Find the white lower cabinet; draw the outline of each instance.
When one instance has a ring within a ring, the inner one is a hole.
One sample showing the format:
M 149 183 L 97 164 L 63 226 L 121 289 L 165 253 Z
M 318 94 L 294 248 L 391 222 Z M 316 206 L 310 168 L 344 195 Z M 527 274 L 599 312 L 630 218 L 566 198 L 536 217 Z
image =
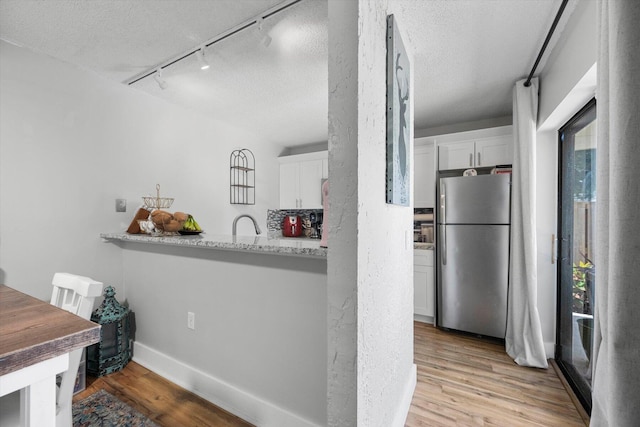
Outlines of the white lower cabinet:
M 435 296 L 434 255 L 434 250 L 414 250 L 414 313 L 417 319 L 432 322 L 435 314 Z

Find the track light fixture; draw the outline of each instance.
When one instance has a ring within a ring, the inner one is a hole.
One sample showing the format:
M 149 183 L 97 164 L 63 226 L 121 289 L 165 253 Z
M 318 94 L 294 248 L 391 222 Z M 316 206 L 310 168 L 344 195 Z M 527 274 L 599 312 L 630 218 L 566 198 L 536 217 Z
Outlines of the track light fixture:
M 157 70 L 154 76 L 154 80 L 158 83 L 159 87 L 163 90 L 167 88 L 168 87 L 168 83 L 162 78 L 162 70 L 161 68 Z
M 249 29 L 254 29 L 257 25 L 259 33 L 262 35 L 261 42 L 266 48 L 273 42 L 271 37 L 263 27 L 265 17 L 272 20 L 273 16 L 286 10 L 292 6 L 304 0 L 282 0 L 279 4 L 263 12 L 257 17 L 250 18 L 208 40 L 197 47 L 177 55 L 138 74 L 127 81 L 127 85 L 132 85 L 141 80 L 153 76 L 161 89 L 166 89 L 169 85 L 162 77 L 162 70 L 196 53 L 201 69 L 205 70 L 211 67 L 205 56 L 205 49 L 242 31 Z
M 201 70 L 205 70 L 210 68 L 210 66 L 204 55 L 204 47 L 196 51 L 196 56 L 200 64 L 200 66 Z
M 268 47 L 271 43 L 272 39 L 266 31 L 264 31 L 263 27 L 264 19 L 263 17 L 259 17 L 256 21 L 258 28 L 259 32 L 263 34 L 262 40 L 263 46 Z

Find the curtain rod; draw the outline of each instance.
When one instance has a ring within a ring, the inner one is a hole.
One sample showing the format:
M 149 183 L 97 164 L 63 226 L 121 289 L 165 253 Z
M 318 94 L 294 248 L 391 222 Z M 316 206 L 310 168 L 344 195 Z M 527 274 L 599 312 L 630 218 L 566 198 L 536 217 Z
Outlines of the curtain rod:
M 531 80 L 536 69 L 553 34 L 558 23 L 569 0 L 562 0 L 562 2 L 554 20 L 550 29 L 545 39 L 541 49 L 539 53 L 528 77 L 523 86 L 528 87 L 531 85 Z
M 141 80 L 154 74 L 158 71 L 166 68 L 194 54 L 202 48 L 206 48 L 212 45 L 236 34 L 258 23 L 258 18 L 252 18 L 221 34 L 205 42 L 196 48 L 186 52 L 146 71 L 132 78 L 126 82 L 127 85 L 131 85 Z M 259 18 L 266 19 L 302 1 L 303 0 L 287 0 L 259 15 Z

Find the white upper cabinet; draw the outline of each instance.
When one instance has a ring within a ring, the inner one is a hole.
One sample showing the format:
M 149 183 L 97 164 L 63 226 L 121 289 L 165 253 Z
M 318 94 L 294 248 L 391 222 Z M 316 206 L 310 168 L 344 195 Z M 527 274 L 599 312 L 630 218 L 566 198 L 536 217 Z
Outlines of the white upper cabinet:
M 284 163 L 280 165 L 280 181 L 279 186 L 280 190 L 280 209 L 293 208 L 297 208 L 300 190 L 299 191 L 300 184 L 299 173 L 299 163 Z
M 435 205 L 435 149 L 433 139 L 421 138 L 415 140 L 414 157 L 414 207 L 419 208 L 433 208 Z
M 462 141 L 460 142 L 452 142 L 439 144 L 438 149 L 438 170 L 461 169 L 469 168 L 475 166 L 475 141 Z
M 280 164 L 280 209 L 322 209 L 322 204 L 321 187 L 323 179 L 328 178 L 328 152 L 322 152 L 288 156 L 279 158 Z
M 300 175 L 299 208 L 309 209 L 322 208 L 321 188 L 323 175 L 323 164 L 322 160 L 309 160 L 300 162 Z
M 323 159 L 322 160 L 322 178 L 324 179 L 328 179 L 328 154 L 327 152 L 327 157 Z
M 498 165 L 513 164 L 513 138 L 510 126 L 447 135 L 436 138 L 438 149 L 438 170 L 463 169 L 477 167 L 492 167 Z
M 475 141 L 476 167 L 492 166 L 501 165 L 512 164 L 513 160 L 513 139 L 512 135 L 504 135 Z

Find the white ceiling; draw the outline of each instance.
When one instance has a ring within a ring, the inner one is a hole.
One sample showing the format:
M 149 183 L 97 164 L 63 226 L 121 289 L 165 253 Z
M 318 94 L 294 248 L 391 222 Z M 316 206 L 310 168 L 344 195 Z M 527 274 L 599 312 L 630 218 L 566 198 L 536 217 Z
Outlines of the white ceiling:
M 212 68 L 201 72 L 193 55 L 164 69 L 163 76 L 169 86 L 163 91 L 151 76 L 130 86 L 166 100 L 243 127 L 286 147 L 327 141 L 327 0 L 303 0 L 264 20 L 264 28 L 274 41 L 267 47 L 260 43 L 261 36 L 255 24 L 211 46 L 205 50 Z M 387 0 L 407 38 L 404 43 L 414 51 L 415 129 L 423 129 L 511 115 L 511 92 L 514 81 L 527 76 L 562 0 Z M 145 72 L 153 69 L 282 4 L 284 0 L 95 0 L 0 0 L 0 38 L 76 65 L 123 84 Z M 573 7 L 568 7 L 555 33 L 560 33 Z

